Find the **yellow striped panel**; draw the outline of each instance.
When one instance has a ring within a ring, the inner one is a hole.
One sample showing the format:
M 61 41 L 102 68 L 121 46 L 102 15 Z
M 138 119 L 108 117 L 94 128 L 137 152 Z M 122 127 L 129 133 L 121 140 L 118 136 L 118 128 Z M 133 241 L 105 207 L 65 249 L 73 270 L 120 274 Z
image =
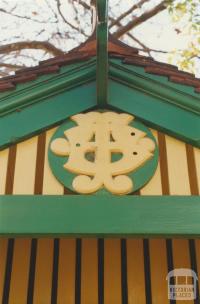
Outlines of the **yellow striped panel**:
M 167 265 L 166 244 L 166 240 L 162 239 L 151 239 L 150 242 L 150 258 L 151 276 L 152 298 L 152 300 L 153 304 L 169 304 L 168 296 L 167 283 L 166 278 L 168 271 Z
M 36 137 L 31 138 L 31 139 L 17 145 L 16 161 L 15 165 L 14 184 L 13 190 L 13 194 L 33 194 L 34 192 L 35 169 L 36 165 L 37 147 L 37 137 Z
M 169 303 L 167 291 L 167 287 L 166 278 L 168 271 L 167 267 L 166 244 L 166 240 L 162 239 L 150 239 L 149 241 L 150 259 L 151 281 L 152 296 L 152 300 L 153 304 L 161 304 L 159 303 L 165 304 Z M 162 195 L 162 189 L 160 169 L 160 162 L 154 176 L 151 180 L 145 187 L 140 190 L 141 195 Z M 157 140 L 157 132 L 151 131 Z
M 8 240 L 9 239 L 0 238 L 0 303 L 2 303 L 3 297 L 3 292 L 5 280 L 6 262 L 7 258 Z M 6 150 L 0 151 L 0 195 L 1 195 L 5 194 L 6 182 L 7 171 L 8 161 L 9 149 L 4 149 Z
M 3 289 L 4 285 L 5 273 L 6 262 L 7 252 L 8 240 L 6 239 L 0 239 L 0 303 L 2 303 Z
M 15 239 L 14 246 L 13 262 L 12 269 L 10 287 L 9 304 L 21 304 L 26 303 L 27 299 L 28 278 L 29 272 L 30 258 L 31 240 L 26 238 L 27 239 Z M 37 137 L 33 137 L 33 138 L 17 145 L 17 149 L 16 158 L 14 180 L 13 190 L 13 194 L 33 194 L 34 189 L 35 169 L 36 164 L 37 144 Z
M 98 265 L 97 244 L 97 240 L 95 239 L 82 239 L 82 259 L 81 263 L 82 267 L 81 272 L 81 304 L 98 304 Z
M 60 195 L 64 193 L 64 188 L 62 184 L 54 177 L 49 166 L 48 159 L 48 148 L 51 137 L 52 137 L 56 130 L 56 128 L 54 128 L 46 132 L 46 136 L 45 153 L 44 173 L 43 182 L 43 194 L 55 194 Z
M 188 240 L 182 239 L 174 239 L 172 240 L 173 248 L 173 255 L 174 269 L 179 268 L 186 268 L 191 269 L 190 255 L 189 250 L 189 244 Z M 182 299 L 181 301 L 177 300 L 176 303 L 177 304 L 181 304 L 183 303 Z M 188 301 L 188 302 L 189 303 L 193 303 L 192 301 Z M 183 301 L 186 303 L 187 303 L 186 301 Z
M 186 151 L 184 143 L 166 135 L 166 140 L 167 154 L 168 160 L 169 174 L 170 188 L 171 194 L 185 195 L 189 193 L 189 180 L 188 175 Z M 17 158 L 15 174 L 15 180 L 21 184 L 19 179 L 23 179 L 24 186 L 20 188 L 18 187 L 19 194 L 24 193 L 28 194 L 33 191 L 34 184 L 30 184 L 27 178 L 25 178 L 26 166 L 27 166 L 31 169 L 30 175 L 33 175 L 35 170 L 36 144 L 37 138 L 34 137 L 17 145 Z M 63 194 L 64 188 L 57 180 L 52 173 L 48 163 L 48 148 L 49 142 L 56 129 L 56 127 L 46 132 L 45 162 L 44 178 L 43 183 L 43 189 L 45 194 Z M 8 149 L 0 152 L 0 194 L 4 194 L 8 154 Z M 157 185 L 161 184 L 160 171 L 160 166 L 158 166 L 155 174 L 146 186 L 145 185 L 141 191 L 141 195 L 149 195 L 147 193 L 156 194 L 157 190 Z M 200 164 L 200 149 L 194 148 L 199 187 L 200 189 Z M 151 130 L 155 137 L 157 140 L 157 131 Z M 142 193 L 144 189 L 145 193 Z
M 38 239 L 38 243 L 36 261 L 35 281 L 34 290 L 33 303 L 36 304 L 46 303 L 50 303 L 51 297 L 52 278 L 53 264 L 53 255 L 54 241 L 52 238 L 46 239 L 40 238 L 42 239 Z M 48 163 L 48 147 L 50 138 L 53 133 L 53 129 L 46 133 L 45 152 L 44 168 L 43 181 L 43 194 L 63 194 L 63 187 L 58 183 L 56 179 L 51 179 L 50 171 Z
M 128 303 L 131 304 L 146 304 L 145 293 L 145 288 L 144 267 L 143 245 L 143 240 L 141 239 L 128 239 L 127 242 L 127 270 L 128 292 Z
M 188 170 L 186 151 L 186 147 L 184 143 L 177 140 L 166 135 L 167 153 L 169 177 L 170 195 L 191 195 L 190 188 Z M 174 269 L 179 268 L 191 268 L 191 264 L 189 250 L 189 244 L 188 240 L 180 239 L 173 239 L 172 241 Z M 180 304 L 183 302 L 177 300 L 176 303 Z M 192 301 L 189 302 L 192 303 Z
M 159 162 L 156 171 L 154 175 L 148 183 L 142 188 L 140 190 L 141 195 L 162 195 L 162 188 L 161 179 L 160 168 L 160 164 Z M 158 141 L 157 136 L 157 132 L 151 129 L 151 131 L 153 134 L 156 140 L 157 141 Z
M 33 302 L 34 304 L 51 303 L 51 293 L 52 281 L 53 259 L 53 240 L 51 239 L 39 239 L 38 242 L 36 261 L 35 279 L 34 290 Z
M 188 172 L 187 161 L 186 151 L 186 147 L 184 143 L 173 138 L 168 136 L 166 136 L 167 157 L 168 161 L 169 180 L 170 188 L 170 194 L 177 195 L 190 195 L 190 188 Z
M 5 272 L 6 265 L 7 251 L 8 240 L 6 239 L 1 238 L 0 241 L 0 303 L 2 303 L 3 290 L 4 286 Z M 5 190 L 6 180 L 7 171 L 8 157 L 9 149 L 5 149 L 4 151 L 0 151 L 0 195 L 5 194 Z
M 28 279 L 29 273 L 30 253 L 30 249 L 31 241 L 32 240 L 28 239 L 23 238 L 25 239 L 15 239 L 14 248 L 13 261 L 10 286 L 9 304 L 23 304 L 27 303 L 27 295 Z
M 120 240 L 118 239 L 106 239 L 104 243 L 104 304 L 121 304 L 121 251 Z
M 68 239 L 62 238 L 61 240 L 60 238 L 60 243 L 58 273 L 58 281 L 57 300 L 57 304 L 61 304 L 65 303 L 70 304 L 74 304 L 75 302 L 75 254 L 76 240 L 74 239 Z
M 7 171 L 7 167 L 8 159 L 9 149 L 7 149 L 3 151 L 0 151 L 0 194 L 4 194 L 5 192 L 6 179 Z

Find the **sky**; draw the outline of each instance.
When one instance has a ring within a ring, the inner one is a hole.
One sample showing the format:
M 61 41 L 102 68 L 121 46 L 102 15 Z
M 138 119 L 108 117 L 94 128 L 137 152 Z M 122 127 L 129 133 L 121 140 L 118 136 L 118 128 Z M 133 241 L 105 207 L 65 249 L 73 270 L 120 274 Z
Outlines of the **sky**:
M 59 16 L 57 24 L 55 21 L 54 12 L 56 9 L 56 0 L 0 0 L 0 8 L 8 11 L 12 10 L 14 14 L 27 18 L 17 18 L 5 13 L 0 13 L 0 44 L 3 45 L 13 42 L 31 40 L 45 40 L 49 41 L 59 48 L 65 51 L 69 51 L 78 45 L 78 41 L 83 42 L 88 38 L 70 28 Z M 175 32 L 175 27 L 167 10 L 165 10 L 138 27 L 134 29 L 133 33 L 135 37 L 141 40 L 147 46 L 154 49 L 166 51 L 172 51 L 176 49 L 181 49 L 186 48 L 191 37 L 189 35 Z M 80 30 L 84 30 L 89 37 L 93 30 L 91 19 L 91 11 L 84 15 L 84 11 L 79 4 L 79 0 L 60 0 L 64 18 Z M 43 51 L 34 51 L 26 50 L 21 53 L 24 56 L 18 56 L 18 60 L 20 64 L 33 65 L 37 64 L 39 60 L 44 60 L 50 57 L 47 53 L 46 56 Z M 140 0 L 109 0 L 109 14 L 116 17 L 130 8 L 134 4 Z M 164 54 L 152 53 L 156 60 L 169 62 L 169 55 Z M 143 10 L 161 2 L 161 0 L 149 0 Z M 16 57 L 11 54 L 3 59 L 8 61 L 6 62 L 12 63 L 16 61 Z M 56 32 L 63 33 L 70 33 L 61 39 L 59 35 L 55 35 Z M 71 1 L 75 1 L 77 10 L 76 12 L 71 5 Z M 122 42 L 133 45 L 127 37 Z M 140 10 L 135 10 L 135 17 L 143 12 Z M 133 17 L 129 16 L 123 22 L 124 25 Z M 91 0 L 83 0 L 89 5 Z M 28 20 L 30 16 L 34 21 Z

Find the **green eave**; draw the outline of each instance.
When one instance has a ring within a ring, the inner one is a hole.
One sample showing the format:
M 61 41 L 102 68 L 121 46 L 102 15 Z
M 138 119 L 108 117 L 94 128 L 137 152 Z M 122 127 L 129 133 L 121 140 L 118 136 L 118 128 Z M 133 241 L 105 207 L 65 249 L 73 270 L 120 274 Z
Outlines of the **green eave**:
M 62 67 L 58 73 L 39 77 L 35 80 L 24 84 L 18 85 L 15 90 L 0 94 L 0 129 L 5 131 L 1 133 L 0 140 L 0 149 L 22 140 L 40 132 L 45 129 L 57 124 L 74 114 L 91 109 L 97 108 L 96 87 L 96 57 L 87 61 Z M 108 101 L 107 108 L 128 112 L 143 120 L 146 124 L 193 145 L 200 148 L 200 95 L 194 92 L 193 88 L 172 83 L 165 77 L 146 74 L 143 68 L 124 64 L 118 59 L 109 59 Z

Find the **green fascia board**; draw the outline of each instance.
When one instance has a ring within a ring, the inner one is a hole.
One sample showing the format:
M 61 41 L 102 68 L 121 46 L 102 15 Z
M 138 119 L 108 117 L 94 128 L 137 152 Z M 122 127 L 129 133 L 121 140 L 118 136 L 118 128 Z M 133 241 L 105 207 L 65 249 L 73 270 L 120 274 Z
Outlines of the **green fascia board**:
M 110 61 L 110 67 L 109 72 L 110 78 L 114 78 L 131 87 L 143 92 L 156 98 L 160 98 L 164 102 L 170 105 L 174 105 L 181 108 L 193 113 L 200 115 L 200 95 L 196 93 L 192 92 L 192 89 L 194 92 L 194 88 L 188 88 L 191 90 L 187 91 L 186 90 L 182 91 L 183 87 L 182 85 L 172 86 L 173 84 L 164 77 L 163 76 L 151 77 L 152 75 L 145 73 L 144 69 L 140 68 L 136 71 L 133 69 L 136 67 L 131 67 L 125 64 L 123 64 L 119 61 L 118 63 Z M 159 80 L 164 78 L 165 78 L 165 82 Z M 186 87 L 184 85 L 184 90 Z
M 63 196 L 24 196 L 0 196 L 0 235 L 5 237 L 26 236 L 54 236 L 109 237 L 192 237 L 198 238 L 200 235 L 200 196 L 194 196 L 110 196 L 71 195 Z
M 94 65 L 94 67 L 96 63 L 95 58 L 91 58 L 91 59 L 84 61 L 79 61 L 75 63 L 68 64 L 64 66 L 61 66 L 59 71 L 49 74 L 41 75 L 39 76 L 34 80 L 18 84 L 17 84 L 15 89 L 6 91 L 0 93 L 0 101 L 5 99 L 3 98 L 9 98 L 17 95 L 22 93 L 20 92 L 25 89 L 30 89 L 36 87 L 34 86 L 39 84 L 41 85 L 52 79 L 54 79 L 61 76 L 67 77 L 68 74 L 72 74 L 88 65 Z
M 117 64 L 118 69 L 124 69 L 129 73 L 137 74 L 149 80 L 157 82 L 166 86 L 171 89 L 179 92 L 189 96 L 192 96 L 200 100 L 200 94 L 195 92 L 194 87 L 170 81 L 167 76 L 163 76 L 149 73 L 145 72 L 145 71 L 144 67 L 133 65 L 135 64 L 127 64 L 125 63 L 120 59 L 109 58 L 111 59 L 109 61 L 110 65 L 116 66 Z
M 142 75 L 142 69 L 135 71 L 126 69 L 126 65 L 117 64 L 115 59 L 115 62 L 110 62 L 109 79 L 109 105 L 115 108 L 132 114 L 144 121 L 147 125 L 195 146 L 200 148 L 200 98 L 181 91 L 171 87 L 170 82 L 166 80 L 166 83 L 161 83 L 157 80 L 149 79 L 147 74 L 143 72 Z
M 92 81 L 96 79 L 96 71 L 95 60 L 91 60 L 70 68 L 64 69 L 63 68 L 60 72 L 48 77 L 40 79 L 40 82 L 30 82 L 28 86 L 20 86 L 16 88 L 13 92 L 6 96 L 0 96 L 0 118 L 6 115 L 17 111 L 21 111 L 23 108 L 31 106 L 33 104 L 39 103 L 51 97 L 63 92 L 80 86 Z
M 164 102 L 159 98 L 155 96 L 149 95 L 141 90 L 135 90 L 133 95 L 133 89 L 121 83 L 115 79 L 115 81 L 110 79 L 109 88 L 110 86 L 109 95 L 110 105 L 117 109 L 127 112 L 134 115 L 138 118 L 145 122 L 148 126 L 164 132 L 169 135 L 177 138 L 183 141 L 191 144 L 197 147 L 200 147 L 200 116 L 191 112 L 189 112 L 173 105 L 168 104 Z
M 84 84 L 77 88 L 69 90 L 65 90 L 54 96 L 49 97 L 39 103 L 32 104 L 32 106 L 26 107 L 19 111 L 12 112 L 10 114 L 0 118 L 0 130 L 2 130 L 0 138 L 0 149 L 3 149 L 7 147 L 11 144 L 19 142 L 37 134 L 42 131 L 51 127 L 63 121 L 69 117 L 77 113 L 85 111 L 95 107 L 96 97 L 96 84 L 94 81 L 89 83 Z
M 16 90 L 0 94 L 0 129 L 5 131 L 1 133 L 0 140 L 0 149 L 30 137 L 61 122 L 70 116 L 80 112 L 92 109 L 97 106 L 96 94 L 97 90 L 96 77 L 96 57 L 84 62 L 68 65 L 61 68 L 59 73 L 39 77 L 35 80 L 24 84 L 17 85 Z M 109 59 L 109 90 L 108 103 L 104 107 L 128 112 L 136 116 L 151 126 L 172 136 L 176 137 L 197 147 L 200 147 L 200 97 L 192 91 L 194 89 L 188 87 L 171 83 L 164 77 L 152 75 L 145 73 L 143 68 L 127 65 L 123 63 L 118 59 Z

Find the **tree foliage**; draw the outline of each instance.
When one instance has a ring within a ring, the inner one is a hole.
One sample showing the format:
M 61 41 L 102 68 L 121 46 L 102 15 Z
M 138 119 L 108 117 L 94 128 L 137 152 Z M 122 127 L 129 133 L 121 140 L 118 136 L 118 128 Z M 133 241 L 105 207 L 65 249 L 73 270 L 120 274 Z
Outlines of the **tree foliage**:
M 195 73 L 199 67 L 200 51 L 200 0 L 179 0 L 175 1 L 171 0 L 168 3 L 168 10 L 171 15 L 173 23 L 174 23 L 178 32 L 188 37 L 188 42 L 186 48 L 181 50 L 174 49 L 173 53 L 171 55 L 170 60 L 175 62 L 180 68 L 180 69 Z
M 87 40 L 91 35 L 93 31 L 96 18 L 95 7 L 95 0 L 0 0 L 0 25 L 1 29 L 0 38 L 0 77 L 6 76 L 23 67 L 37 65 L 39 61 L 47 59 L 67 52 Z M 144 55 L 153 57 L 154 59 L 167 62 L 178 65 L 180 69 L 189 71 L 195 73 L 198 77 L 200 54 L 200 0 L 109 0 L 109 30 L 115 37 L 128 44 L 137 48 Z M 167 43 L 162 43 L 165 36 L 170 41 Z M 171 40 L 169 35 L 173 35 L 173 43 Z M 167 28 L 170 29 L 167 36 Z

